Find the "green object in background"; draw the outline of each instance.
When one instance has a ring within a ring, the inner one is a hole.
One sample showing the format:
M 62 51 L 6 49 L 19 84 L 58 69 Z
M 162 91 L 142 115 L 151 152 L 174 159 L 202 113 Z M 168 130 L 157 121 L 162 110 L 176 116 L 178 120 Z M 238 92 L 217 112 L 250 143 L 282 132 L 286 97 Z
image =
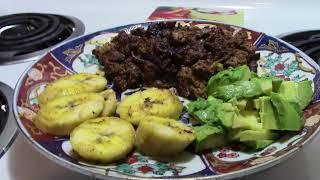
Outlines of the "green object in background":
M 212 20 L 219 21 L 234 25 L 242 26 L 244 23 L 244 12 L 243 10 L 239 10 L 221 9 L 208 9 L 196 8 L 192 8 L 191 11 L 190 15 L 191 19 L 195 19 Z
M 204 8 L 177 7 L 161 6 L 156 8 L 148 18 L 150 20 L 171 19 L 194 19 L 207 20 L 218 21 L 234 25 L 241 26 L 244 24 L 244 11 L 235 9 L 217 8 L 210 9 Z

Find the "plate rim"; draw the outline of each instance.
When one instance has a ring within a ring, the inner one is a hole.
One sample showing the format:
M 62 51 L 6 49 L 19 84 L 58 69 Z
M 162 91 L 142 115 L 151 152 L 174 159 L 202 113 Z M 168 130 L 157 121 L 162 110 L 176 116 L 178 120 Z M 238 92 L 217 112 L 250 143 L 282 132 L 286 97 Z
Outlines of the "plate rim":
M 260 38 L 261 35 L 265 35 L 273 38 L 289 47 L 294 50 L 298 52 L 307 62 L 319 71 L 320 71 L 320 68 L 318 64 L 303 52 L 292 45 L 282 40 L 275 36 L 271 36 L 265 33 L 243 26 L 239 26 L 217 21 L 192 19 L 165 19 L 161 20 L 153 20 L 143 21 L 120 25 L 93 32 L 76 37 L 68 40 L 51 49 L 44 54 L 37 60 L 30 64 L 24 71 L 19 78 L 14 90 L 13 103 L 12 102 L 14 116 L 19 129 L 21 130 L 23 135 L 34 148 L 39 152 L 49 159 L 58 164 L 69 169 L 95 178 L 104 179 L 111 177 L 114 178 L 122 178 L 135 180 L 142 179 L 158 179 L 162 177 L 136 177 L 124 174 L 119 173 L 116 175 L 104 175 L 91 171 L 87 168 L 73 163 L 66 160 L 52 153 L 46 149 L 39 143 L 34 140 L 29 134 L 22 123 L 18 113 L 18 108 L 17 103 L 18 97 L 23 80 L 29 71 L 33 66 L 44 58 L 48 54 L 52 55 L 54 59 L 59 60 L 53 55 L 52 51 L 56 50 L 62 46 L 67 44 L 74 40 L 82 38 L 89 35 L 96 34 L 106 31 L 118 28 L 143 24 L 162 22 L 175 22 L 180 21 L 203 22 L 214 23 L 236 27 L 243 28 L 256 32 L 261 33 Z M 196 179 L 230 179 L 247 175 L 262 171 L 280 163 L 286 160 L 299 151 L 308 143 L 312 141 L 317 134 L 318 136 L 320 129 L 320 125 L 309 137 L 302 142 L 300 146 L 293 148 L 287 152 L 273 159 L 251 167 L 227 173 L 219 174 L 208 176 L 196 177 Z M 190 177 L 174 178 L 169 178 L 172 179 L 178 180 L 183 179 L 195 179 L 195 177 Z M 168 179 L 167 177 L 162 179 Z

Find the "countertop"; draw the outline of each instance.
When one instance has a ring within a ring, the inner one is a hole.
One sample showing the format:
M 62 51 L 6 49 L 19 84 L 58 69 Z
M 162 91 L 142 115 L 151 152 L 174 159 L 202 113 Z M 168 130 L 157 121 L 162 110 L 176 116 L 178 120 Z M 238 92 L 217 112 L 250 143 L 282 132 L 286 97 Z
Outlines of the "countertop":
M 18 0 L 12 0 L 8 1 L 0 0 L 1 5 L 0 10 L 0 15 L 2 15 L 25 12 L 40 12 L 62 14 L 74 16 L 82 20 L 86 27 L 86 33 L 88 33 L 114 26 L 136 22 L 144 21 L 157 6 L 176 6 L 195 7 L 212 8 L 216 7 L 221 8 L 231 8 L 244 9 L 245 13 L 245 19 L 244 26 L 250 28 L 272 35 L 276 35 L 288 32 L 310 29 L 320 29 L 320 24 L 316 13 L 319 9 L 320 2 L 309 1 L 283 1 L 279 2 L 275 0 L 258 0 L 242 1 L 238 0 L 194 1 L 189 0 L 181 1 L 146 0 L 142 1 L 115 1 L 109 2 L 100 0 L 81 1 L 71 0 L 67 1 L 61 0 L 50 1 L 30 0 L 26 1 Z M 1 180 L 67 180 L 74 179 L 81 180 L 90 179 L 89 177 L 73 172 L 56 164 L 37 152 L 24 138 L 21 133 L 8 151 L 0 160 Z M 318 135 L 312 142 L 305 146 L 302 150 L 286 161 L 268 170 L 241 178 L 246 180 L 261 179 L 287 179 L 294 180 L 307 179 L 314 180 L 319 179 L 320 171 L 319 173 L 320 157 L 317 150 L 320 149 L 320 140 Z M 13 89 L 21 74 L 31 63 L 24 63 L 22 64 L 0 66 L 0 81 L 9 84 Z

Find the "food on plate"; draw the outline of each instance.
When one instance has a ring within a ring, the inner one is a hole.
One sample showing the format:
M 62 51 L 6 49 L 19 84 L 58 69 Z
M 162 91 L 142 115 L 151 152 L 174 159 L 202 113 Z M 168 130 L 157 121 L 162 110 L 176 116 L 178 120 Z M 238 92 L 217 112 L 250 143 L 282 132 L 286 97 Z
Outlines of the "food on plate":
M 238 129 L 240 130 L 229 131 L 231 132 L 229 135 L 230 141 L 237 142 L 239 142 L 249 147 L 250 148 L 255 149 L 255 150 L 264 148 L 272 143 L 278 138 L 279 138 L 279 134 L 278 132 L 262 129 L 257 130 L 243 129 Z
M 143 91 L 139 91 L 127 96 L 122 100 L 118 106 L 116 111 L 120 116 L 120 118 L 130 121 L 134 125 L 138 125 L 141 120 L 147 115 L 150 115 L 174 119 L 178 119 L 182 111 L 183 107 L 182 103 L 180 102 L 178 98 L 174 93 L 167 89 L 150 88 Z
M 93 53 L 104 67 L 106 78 L 98 75 L 81 73 L 67 76 L 59 79 L 48 85 L 38 97 L 40 108 L 34 121 L 35 125 L 44 132 L 56 135 L 70 135 L 70 140 L 73 150 L 85 160 L 106 163 L 111 163 L 125 158 L 134 148 L 144 155 L 153 156 L 174 156 L 187 149 L 199 153 L 209 149 L 218 148 L 233 143 L 240 144 L 255 150 L 262 149 L 274 142 L 287 132 L 298 132 L 303 128 L 304 122 L 302 111 L 310 102 L 313 95 L 312 81 L 306 80 L 300 82 L 286 81 L 277 77 L 258 76 L 249 65 L 255 64 L 259 57 L 255 52 L 255 46 L 249 41 L 246 30 L 240 30 L 225 26 L 208 27 L 186 26 L 160 22 L 150 24 L 147 29 L 139 28 L 133 30 L 129 33 L 122 31 L 109 42 L 94 49 Z M 141 88 L 131 94 L 126 93 L 119 103 L 113 89 L 123 91 L 134 88 Z M 174 91 L 177 90 L 178 95 L 194 101 L 185 101 L 187 114 L 182 103 Z M 180 116 L 188 119 L 191 124 L 186 124 L 178 120 Z M 112 89 L 107 89 L 107 79 L 112 82 Z
M 273 77 L 258 77 L 255 73 L 251 72 L 247 66 L 244 65 L 237 68 L 225 70 L 218 73 L 209 80 L 208 85 L 208 94 L 215 97 L 226 101 L 236 97 L 236 99 L 249 98 L 265 95 L 270 95 L 273 89 L 273 84 L 280 83 L 283 81 L 279 78 Z M 274 87 L 275 89 L 278 87 Z
M 312 81 L 306 80 L 298 82 L 290 81 L 285 81 L 276 77 L 259 77 L 254 72 L 250 72 L 249 68 L 244 65 L 236 68 L 232 68 L 222 71 L 211 77 L 208 83 L 208 99 L 201 98 L 188 104 L 187 109 L 194 121 L 198 122 L 202 126 L 195 126 L 196 138 L 195 152 L 206 148 L 210 148 L 224 145 L 224 141 L 244 144 L 254 149 L 260 149 L 265 147 L 274 142 L 279 136 L 280 132 L 289 131 L 300 131 L 303 127 L 304 122 L 302 114 L 302 110 L 310 103 L 313 94 L 312 87 Z M 220 140 L 223 135 L 228 138 L 225 140 Z M 219 142 L 211 145 L 209 142 L 215 142 Z
M 218 87 L 231 84 L 237 81 L 248 81 L 252 74 L 248 66 L 244 65 L 241 66 L 222 71 L 211 77 L 208 82 L 208 93 L 210 94 L 218 88 Z
M 84 121 L 90 119 L 94 118 L 99 116 L 103 110 L 105 102 L 103 96 L 97 93 L 82 93 L 78 94 L 58 97 L 49 101 L 45 104 L 42 105 L 35 118 L 34 123 L 36 126 L 44 132 L 56 135 L 69 135 L 74 128 Z
M 84 122 L 77 127 L 73 130 L 70 136 L 70 142 L 74 151 L 79 155 L 86 160 L 106 163 L 110 163 L 124 158 L 132 151 L 134 145 L 135 137 L 135 131 L 132 125 L 127 121 L 114 117 L 100 117 L 102 118 L 91 119 Z
M 309 103 L 313 95 L 313 92 L 311 88 L 312 81 L 306 81 L 296 82 L 298 83 L 291 81 L 284 81 L 279 88 L 279 94 L 280 94 L 286 99 L 290 102 L 293 102 L 298 103 L 300 109 L 304 109 Z
M 187 109 L 192 116 L 195 117 L 197 121 L 201 124 L 210 124 L 208 125 L 222 124 L 226 127 L 231 127 L 234 119 L 236 118 L 236 116 L 238 109 L 230 103 L 227 102 L 225 103 L 221 100 L 210 96 L 207 100 L 200 98 L 196 101 L 191 102 L 187 105 Z
M 194 129 L 196 135 L 196 139 L 194 145 L 194 149 L 196 153 L 198 153 L 204 150 L 211 149 L 224 146 L 227 144 L 227 140 L 225 136 L 225 132 L 222 126 L 213 126 L 206 124 L 199 126 L 195 126 Z
M 102 110 L 101 116 L 110 116 L 114 114 L 116 110 L 117 106 L 117 101 L 115 92 L 111 89 L 108 89 L 100 93 L 104 98 L 105 102 L 103 112 Z
M 303 113 L 299 106 L 299 104 L 294 102 L 291 102 L 286 99 L 279 94 L 275 93 L 272 93 L 270 97 L 271 98 L 271 102 L 274 108 L 274 113 L 276 116 L 276 122 L 278 126 L 277 129 L 278 130 L 298 131 L 302 129 L 304 122 L 303 117 Z
M 38 100 L 40 105 L 41 106 L 54 99 L 62 96 L 71 95 L 77 94 L 83 92 L 98 92 L 104 90 L 107 84 L 107 80 L 103 77 L 98 75 L 86 73 L 79 73 L 81 74 L 76 74 L 68 75 L 57 80 L 51 83 L 46 86 L 44 91 L 38 96 Z
M 194 141 L 195 135 L 194 131 L 192 127 L 188 126 L 181 122 L 174 119 L 152 116 L 147 116 L 142 120 L 141 120 L 137 129 L 136 134 L 136 141 L 135 145 L 136 145 L 138 151 L 146 155 L 157 156 L 165 156 L 176 155 L 184 150 L 188 145 Z
M 230 27 L 226 26 L 209 27 L 201 28 L 194 26 L 186 26 L 178 25 L 174 22 L 151 23 L 147 29 L 139 28 L 133 30 L 129 33 L 122 31 L 109 42 L 93 50 L 93 53 L 104 67 L 105 73 L 107 79 L 114 82 L 115 87 L 123 91 L 130 88 L 137 88 L 142 84 L 146 86 L 165 88 L 169 88 L 173 87 L 177 88 L 179 95 L 185 97 L 194 99 L 198 97 L 207 98 L 207 83 L 211 75 L 216 73 L 223 69 L 230 67 L 235 67 L 246 64 L 251 64 L 259 59 L 259 54 L 256 54 L 254 45 L 249 41 L 246 30 L 236 30 Z

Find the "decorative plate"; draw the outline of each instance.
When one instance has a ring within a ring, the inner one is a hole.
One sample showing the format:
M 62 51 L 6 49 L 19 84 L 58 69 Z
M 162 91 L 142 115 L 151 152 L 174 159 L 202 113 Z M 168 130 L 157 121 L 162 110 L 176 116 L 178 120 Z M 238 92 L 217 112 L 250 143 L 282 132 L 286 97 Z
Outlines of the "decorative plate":
M 248 39 L 253 42 L 261 56 L 258 62 L 258 74 L 268 74 L 296 81 L 307 79 L 314 81 L 314 96 L 312 102 L 303 113 L 306 120 L 303 130 L 299 133 L 288 135 L 283 141 L 274 143 L 259 152 L 242 152 L 236 147 L 227 147 L 198 155 L 186 152 L 175 158 L 162 161 L 133 152 L 126 160 L 118 163 L 107 165 L 87 163 L 76 157 L 72 152 L 68 137 L 54 136 L 44 133 L 35 127 L 32 120 L 39 108 L 37 97 L 48 83 L 68 74 L 84 72 L 100 73 L 101 67 L 91 52 L 95 47 L 111 40 L 118 32 L 123 30 L 127 32 L 138 27 L 147 27 L 151 22 L 132 24 L 118 27 L 97 32 L 74 39 L 50 51 L 42 58 L 29 67 L 21 77 L 16 87 L 14 97 L 14 113 L 19 127 L 25 136 L 34 147 L 50 159 L 72 170 L 94 177 L 105 179 L 110 177 L 135 179 L 150 178 L 193 178 L 202 179 L 213 178 L 226 179 L 238 177 L 268 168 L 286 159 L 300 149 L 303 145 L 311 140 L 319 131 L 320 121 L 320 79 L 319 66 L 311 59 L 294 47 L 278 39 L 259 32 L 243 28 L 248 34 Z M 186 20 L 168 20 L 178 23 L 202 27 L 210 25 L 217 26 L 222 24 L 210 21 Z M 230 26 L 237 31 L 242 27 Z

